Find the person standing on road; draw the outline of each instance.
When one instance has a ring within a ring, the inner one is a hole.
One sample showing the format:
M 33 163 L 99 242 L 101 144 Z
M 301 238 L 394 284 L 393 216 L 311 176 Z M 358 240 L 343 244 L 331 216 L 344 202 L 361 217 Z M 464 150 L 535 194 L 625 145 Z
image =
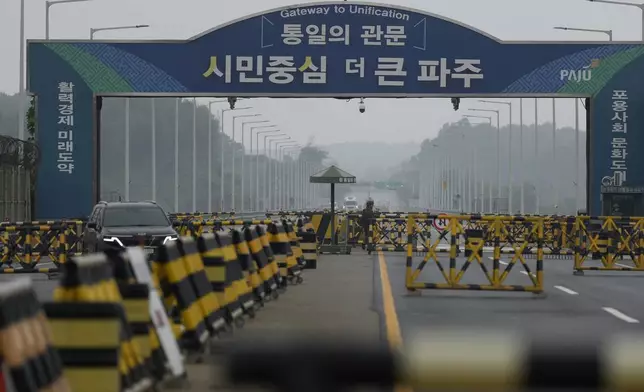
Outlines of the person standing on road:
M 375 216 L 373 209 L 374 207 L 374 203 L 372 199 L 368 199 L 366 203 L 365 207 L 362 212 L 361 219 L 361 224 L 363 231 L 364 235 L 364 239 L 362 247 L 364 249 L 368 249 L 369 241 L 370 241 L 369 234 L 369 227 L 373 220 Z

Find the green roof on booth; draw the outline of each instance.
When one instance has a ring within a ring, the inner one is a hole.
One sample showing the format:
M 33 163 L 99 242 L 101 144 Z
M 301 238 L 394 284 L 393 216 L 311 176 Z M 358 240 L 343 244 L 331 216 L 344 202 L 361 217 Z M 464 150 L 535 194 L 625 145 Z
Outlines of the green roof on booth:
M 315 174 L 311 175 L 310 179 L 310 183 L 327 183 L 352 184 L 356 183 L 356 177 L 339 168 L 333 165 Z

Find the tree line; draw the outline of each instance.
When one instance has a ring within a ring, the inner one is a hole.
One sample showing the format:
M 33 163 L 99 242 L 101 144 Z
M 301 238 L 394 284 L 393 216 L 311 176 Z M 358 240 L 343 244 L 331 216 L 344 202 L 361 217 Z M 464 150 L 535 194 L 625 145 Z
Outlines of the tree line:
M 232 206 L 232 158 L 235 153 L 235 206 L 240 210 L 242 177 L 246 179 L 245 188 L 247 197 L 245 201 L 248 210 L 251 206 L 250 195 L 255 195 L 255 184 L 250 179 L 250 173 L 255 170 L 255 164 L 257 158 L 261 168 L 271 162 L 275 168 L 280 163 L 263 155 L 256 158 L 255 153 L 244 152 L 241 143 L 235 142 L 226 134 L 220 133 L 220 120 L 210 113 L 207 106 L 197 104 L 196 117 L 196 146 L 195 153 L 197 162 L 195 199 L 198 210 L 205 211 L 209 203 L 208 199 L 209 177 L 208 172 L 209 126 L 212 126 L 212 165 L 211 169 L 213 205 L 217 210 L 220 205 L 221 174 L 219 165 L 224 161 L 226 192 L 224 196 L 224 206 Z M 101 113 L 101 130 L 100 134 L 101 154 L 101 198 L 107 200 L 123 198 L 125 190 L 125 155 L 124 150 L 126 117 L 125 98 L 104 98 Z M 131 98 L 129 103 L 130 149 L 130 200 L 146 200 L 152 198 L 152 152 L 151 133 L 153 120 L 152 113 L 152 103 L 150 98 Z M 174 210 L 175 180 L 174 176 L 175 98 L 155 98 L 155 109 L 156 147 L 157 200 L 162 206 L 170 211 Z M 177 180 L 179 191 L 179 211 L 192 211 L 192 172 L 193 142 L 192 138 L 194 101 L 182 99 L 179 106 L 179 175 Z M 11 96 L 0 94 L 0 134 L 13 137 L 18 137 L 19 103 L 17 95 Z M 293 158 L 288 157 L 280 164 L 306 166 L 310 168 L 321 168 L 327 158 L 326 152 L 309 143 Z M 29 130 L 36 135 L 33 107 L 28 110 L 27 125 Z M 223 136 L 224 156 L 220 152 L 220 142 Z M 245 172 L 241 171 L 242 154 L 244 154 Z
M 524 124 L 522 143 L 519 123 L 512 126 L 512 145 L 509 144 L 510 126 L 500 128 L 500 154 L 497 153 L 497 129 L 487 124 L 472 124 L 466 119 L 457 122 L 444 124 L 436 138 L 424 140 L 421 145 L 421 151 L 399 166 L 390 179 L 403 181 L 404 185 L 399 191 L 399 198 L 410 206 L 423 195 L 419 186 L 421 177 L 426 176 L 433 170 L 438 170 L 434 186 L 446 188 L 457 185 L 448 183 L 449 171 L 464 173 L 465 181 L 469 180 L 467 173 L 472 173 L 471 166 L 475 165 L 476 169 L 474 177 L 478 182 L 476 197 L 480 198 L 480 183 L 484 181 L 486 188 L 484 197 L 487 209 L 489 198 L 487 188 L 491 185 L 495 199 L 497 190 L 497 155 L 500 157 L 501 199 L 495 201 L 507 213 L 510 155 L 512 162 L 513 181 L 511 190 L 513 202 L 512 213 L 516 213 L 520 206 L 521 184 L 523 183 L 526 214 L 535 212 L 538 191 L 540 213 L 552 214 L 563 213 L 574 214 L 579 207 L 576 202 L 576 187 L 580 187 L 581 205 L 586 205 L 586 132 L 581 132 L 579 139 L 579 160 L 575 163 L 575 129 L 570 127 L 555 128 L 555 141 L 553 145 L 553 123 L 539 123 L 535 131 L 535 124 Z M 577 182 L 575 171 L 575 164 L 579 165 L 581 181 Z M 459 205 L 454 201 L 450 201 L 450 208 Z M 471 206 L 463 206 L 466 211 L 472 211 Z

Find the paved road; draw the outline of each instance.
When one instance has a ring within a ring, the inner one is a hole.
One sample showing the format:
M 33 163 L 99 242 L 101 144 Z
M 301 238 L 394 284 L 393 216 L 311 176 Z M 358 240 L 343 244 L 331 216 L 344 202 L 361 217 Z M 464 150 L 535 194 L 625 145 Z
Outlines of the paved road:
M 644 295 L 641 289 L 644 278 L 643 273 L 618 273 L 586 272 L 585 276 L 572 276 L 572 260 L 545 260 L 545 298 L 528 293 L 426 290 L 419 296 L 408 296 L 404 286 L 405 257 L 403 253 L 375 253 L 370 256 L 358 249 L 349 256 L 320 256 L 318 269 L 306 271 L 305 284 L 292 287 L 277 301 L 269 303 L 245 328 L 224 339 L 218 345 L 224 353 L 230 344 L 251 340 L 261 342 L 283 337 L 287 338 L 304 334 L 314 339 L 337 336 L 354 336 L 374 342 L 396 338 L 395 323 L 391 322 L 391 307 L 400 327 L 403 340 L 408 341 L 418 331 L 430 331 L 445 327 L 464 327 L 474 331 L 487 328 L 505 331 L 516 329 L 532 334 L 549 335 L 576 333 L 598 337 L 622 331 L 641 331 L 644 320 L 644 309 L 641 305 Z M 222 357 L 215 354 L 207 364 L 189 366 L 191 385 L 179 390 L 207 390 L 214 387 L 225 390 L 220 373 Z M 40 300 L 50 300 L 57 280 L 48 280 L 44 274 L 31 274 Z M 486 283 L 478 265 L 472 264 L 464 277 L 463 283 Z M 530 284 L 526 275 L 517 264 L 505 283 L 509 284 Z M 420 278 L 426 282 L 440 282 L 442 278 L 435 266 L 429 262 Z M 9 279 L 15 279 L 17 275 L 0 275 L 0 284 Z M 486 253 L 483 261 L 491 271 L 490 253 Z M 438 256 L 445 267 L 449 261 L 446 254 Z M 503 268 L 511 256 L 502 257 Z M 529 260 L 530 267 L 534 272 L 534 260 Z M 415 266 L 421 258 L 415 255 Z
M 396 309 L 403 336 L 407 338 L 423 330 L 446 327 L 489 328 L 505 330 L 514 329 L 532 334 L 552 335 L 577 331 L 581 334 L 593 337 L 601 337 L 617 331 L 642 331 L 640 321 L 644 321 L 644 311 L 640 303 L 644 296 L 641 289 L 644 277 L 642 273 L 618 273 L 586 272 L 585 276 L 572 276 L 572 260 L 545 260 L 545 289 L 547 294 L 545 298 L 530 293 L 424 290 L 420 296 L 410 296 L 404 288 L 405 258 L 402 254 L 387 253 L 383 255 L 390 278 Z M 478 265 L 472 265 L 464 276 L 463 283 L 485 284 L 486 280 Z M 428 263 L 419 280 L 425 282 L 445 282 L 434 264 Z M 528 276 L 517 264 L 506 280 L 507 284 L 530 284 Z M 490 271 L 492 267 L 491 254 L 484 254 L 485 263 Z M 442 254 L 439 258 L 444 266 L 448 266 L 448 257 Z M 503 269 L 511 256 L 506 256 L 501 263 Z M 420 257 L 415 257 L 414 267 L 420 261 Z M 530 267 L 534 272 L 534 261 L 529 261 Z

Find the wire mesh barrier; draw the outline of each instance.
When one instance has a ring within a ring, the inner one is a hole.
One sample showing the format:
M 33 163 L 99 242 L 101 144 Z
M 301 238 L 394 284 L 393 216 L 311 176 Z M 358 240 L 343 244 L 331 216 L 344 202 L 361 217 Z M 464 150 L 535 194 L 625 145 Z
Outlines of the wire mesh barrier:
M 0 220 L 13 222 L 31 219 L 32 191 L 32 186 L 39 161 L 39 149 L 34 143 L 0 135 Z

